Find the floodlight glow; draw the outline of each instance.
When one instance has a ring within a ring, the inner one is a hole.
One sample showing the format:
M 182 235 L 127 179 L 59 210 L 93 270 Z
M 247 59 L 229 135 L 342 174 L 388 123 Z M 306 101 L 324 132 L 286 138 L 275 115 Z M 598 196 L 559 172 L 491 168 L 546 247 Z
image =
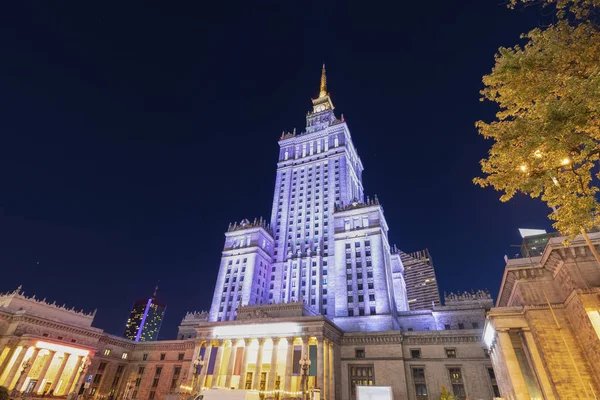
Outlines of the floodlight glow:
M 213 335 L 217 337 L 230 338 L 262 337 L 276 335 L 299 334 L 301 333 L 301 327 L 298 323 L 288 322 L 282 322 L 278 323 L 272 323 L 254 324 L 242 325 L 220 326 L 213 328 Z
M 90 351 L 74 347 L 68 346 L 47 342 L 42 341 L 38 341 L 35 346 L 36 348 L 43 349 L 51 350 L 56 352 L 60 352 L 64 353 L 73 354 L 80 356 L 87 356 Z
M 488 350 L 491 346 L 494 340 L 495 336 L 495 331 L 493 327 L 488 323 L 485 328 L 484 332 L 483 337 L 484 342 L 488 348 Z

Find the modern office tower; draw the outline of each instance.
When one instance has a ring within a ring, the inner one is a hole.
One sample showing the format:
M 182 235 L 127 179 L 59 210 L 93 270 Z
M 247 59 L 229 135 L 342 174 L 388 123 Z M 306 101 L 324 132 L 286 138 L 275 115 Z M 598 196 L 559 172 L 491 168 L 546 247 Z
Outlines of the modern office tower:
M 152 341 L 157 340 L 159 332 L 166 309 L 166 305 L 156 301 L 158 286 L 157 286 L 152 297 L 135 301 L 131 311 L 130 316 L 127 322 L 125 331 L 123 336 L 131 340 L 137 341 Z
M 406 288 L 408 303 L 410 310 L 430 309 L 434 306 L 440 306 L 440 299 L 437 281 L 433 264 L 429 251 L 426 249 L 417 252 L 409 253 L 400 252 L 402 263 L 404 267 L 404 277 L 406 284 Z
M 557 232 L 552 232 L 548 233 L 544 230 L 536 229 L 526 229 L 520 228 L 519 231 L 521 236 L 523 240 L 521 247 L 521 253 L 523 257 L 537 257 L 541 255 L 551 237 L 558 237 L 560 234 Z

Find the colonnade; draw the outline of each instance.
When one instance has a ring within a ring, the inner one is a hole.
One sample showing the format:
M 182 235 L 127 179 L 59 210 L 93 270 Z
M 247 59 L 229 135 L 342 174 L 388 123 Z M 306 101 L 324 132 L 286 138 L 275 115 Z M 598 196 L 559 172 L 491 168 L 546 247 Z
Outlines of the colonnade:
M 267 395 L 280 391 L 280 398 L 293 397 L 300 397 L 301 385 L 301 374 L 299 365 L 294 368 L 294 362 L 298 363 L 298 354 L 294 360 L 294 349 L 301 350 L 300 358 L 310 358 L 309 351 L 309 346 L 316 345 L 316 374 L 309 377 L 309 388 L 320 388 L 322 399 L 334 398 L 335 383 L 334 364 L 334 345 L 332 341 L 322 337 L 306 336 L 301 337 L 291 336 L 289 337 L 245 338 L 215 339 L 206 342 L 201 345 L 206 346 L 203 359 L 205 363 L 198 376 L 196 391 L 206 387 L 217 388 L 258 390 Z M 200 355 L 200 347 L 196 352 Z
M 23 345 L 5 346 L 0 355 L 0 386 L 4 386 L 11 390 L 36 394 L 46 393 L 56 395 L 68 395 L 82 384 L 85 377 L 84 371 L 88 363 L 88 351 L 64 346 L 44 346 L 32 345 Z M 72 348 L 73 352 L 69 354 L 68 350 Z

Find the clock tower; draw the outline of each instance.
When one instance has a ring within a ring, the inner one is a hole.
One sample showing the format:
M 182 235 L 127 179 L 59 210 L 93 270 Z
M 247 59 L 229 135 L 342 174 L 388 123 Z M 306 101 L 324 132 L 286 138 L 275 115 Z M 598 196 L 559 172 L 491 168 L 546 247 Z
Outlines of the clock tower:
M 336 120 L 335 116 L 333 112 L 334 108 L 333 104 L 327 91 L 327 82 L 325 65 L 323 64 L 320 86 L 319 96 L 315 99 L 312 99 L 313 107 L 313 111 L 308 113 L 306 118 L 307 122 L 306 132 L 308 133 L 324 129 Z

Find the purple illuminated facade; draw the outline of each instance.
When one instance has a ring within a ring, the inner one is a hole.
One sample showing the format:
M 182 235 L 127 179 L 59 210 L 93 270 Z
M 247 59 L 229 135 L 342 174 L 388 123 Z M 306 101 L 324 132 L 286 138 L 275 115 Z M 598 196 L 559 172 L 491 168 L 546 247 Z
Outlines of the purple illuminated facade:
M 166 309 L 166 305 L 158 302 L 155 299 L 158 287 L 157 287 L 152 297 L 147 299 L 141 299 L 136 301 L 133 306 L 125 328 L 124 337 L 137 342 L 142 341 L 153 341 L 157 340 Z
M 399 256 L 392 251 L 387 237 L 388 227 L 377 197 L 371 198 L 364 196 L 362 177 L 363 166 L 344 118 L 338 119 L 334 113 L 334 106 L 327 90 L 325 68 L 323 68 L 319 96 L 312 100 L 313 110 L 307 114 L 305 132 L 283 132 L 279 141 L 280 148 L 270 224 L 262 219 L 251 222 L 247 220 L 231 225 L 227 232 L 221 264 L 209 317 L 211 321 L 235 320 L 237 306 L 274 303 L 303 302 L 316 313 L 326 315 L 342 327 L 362 321 L 380 329 L 391 329 L 397 327 L 397 314 L 408 309 L 402 262 Z

